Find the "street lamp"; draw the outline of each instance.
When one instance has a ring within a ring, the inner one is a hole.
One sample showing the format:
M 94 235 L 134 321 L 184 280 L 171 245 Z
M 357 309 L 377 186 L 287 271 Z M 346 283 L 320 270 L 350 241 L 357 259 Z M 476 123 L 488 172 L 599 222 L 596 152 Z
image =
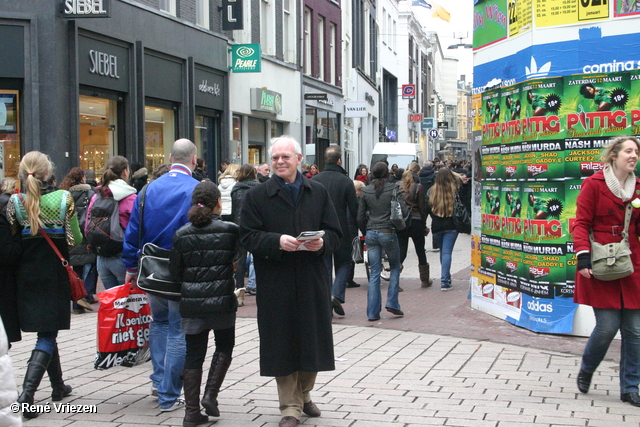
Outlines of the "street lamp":
M 450 49 L 457 49 L 461 47 L 465 49 L 472 49 L 474 45 L 466 43 L 462 43 L 463 39 L 467 38 L 468 34 L 464 34 L 461 32 L 456 36 L 455 32 L 454 34 L 454 38 L 458 39 L 460 41 L 456 44 L 451 45 L 447 48 Z

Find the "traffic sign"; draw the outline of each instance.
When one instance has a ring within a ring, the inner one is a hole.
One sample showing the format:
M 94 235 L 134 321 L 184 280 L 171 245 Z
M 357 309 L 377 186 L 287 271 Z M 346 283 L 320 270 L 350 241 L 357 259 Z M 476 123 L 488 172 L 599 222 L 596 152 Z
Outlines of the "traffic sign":
M 415 98 L 416 90 L 416 85 L 414 84 L 404 84 L 406 85 L 402 85 L 402 98 L 405 99 L 413 99 Z
M 439 131 L 436 129 L 433 129 L 429 130 L 429 136 L 434 139 L 438 138 L 439 134 Z

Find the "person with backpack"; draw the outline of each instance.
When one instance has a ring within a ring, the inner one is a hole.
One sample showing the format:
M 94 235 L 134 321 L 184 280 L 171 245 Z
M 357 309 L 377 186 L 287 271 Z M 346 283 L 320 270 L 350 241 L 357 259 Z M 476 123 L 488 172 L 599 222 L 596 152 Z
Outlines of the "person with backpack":
M 123 249 L 124 233 L 128 223 L 137 192 L 135 188 L 127 183 L 130 173 L 128 160 L 122 156 L 114 156 L 109 159 L 97 193 L 92 197 L 87 212 L 85 228 L 85 235 L 97 255 L 97 270 L 106 290 L 125 283 L 126 269 L 121 257 Z
M 98 302 L 95 296 L 97 282 L 96 259 L 96 255 L 91 250 L 89 243 L 83 238 L 82 242 L 70 251 L 70 255 L 69 262 L 73 267 L 76 272 L 84 281 L 86 291 L 88 295 L 83 299 L 88 304 L 80 303 L 74 301 L 72 307 L 74 314 L 84 314 L 85 310 L 94 311 L 90 304 Z M 84 170 L 78 167 L 74 167 L 66 176 L 59 188 L 70 192 L 75 204 L 80 230 L 84 230 L 87 208 L 92 197 L 96 191 L 87 183 Z

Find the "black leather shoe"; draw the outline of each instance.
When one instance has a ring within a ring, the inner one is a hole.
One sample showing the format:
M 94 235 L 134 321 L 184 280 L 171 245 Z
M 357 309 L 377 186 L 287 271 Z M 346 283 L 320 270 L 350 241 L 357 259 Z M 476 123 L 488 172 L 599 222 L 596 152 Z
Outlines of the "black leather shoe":
M 356 288 L 361 286 L 361 285 L 353 281 L 347 283 L 346 287 L 349 288 Z
M 303 404 L 303 412 L 310 417 L 319 417 L 321 416 L 321 412 L 317 406 L 311 401 Z
M 335 313 L 340 316 L 345 316 L 345 312 L 339 300 L 334 296 L 333 298 L 332 296 L 332 307 Z
M 385 307 L 387 311 L 397 316 L 402 316 L 405 314 L 401 310 L 389 307 Z
M 638 407 L 640 407 L 640 395 L 636 392 L 631 392 L 627 393 L 622 393 L 621 396 L 621 401 L 630 403 L 632 405 Z
M 593 374 L 594 373 L 587 373 L 581 369 L 579 373 L 577 378 L 577 382 L 578 388 L 581 393 L 588 393 L 590 386 Z

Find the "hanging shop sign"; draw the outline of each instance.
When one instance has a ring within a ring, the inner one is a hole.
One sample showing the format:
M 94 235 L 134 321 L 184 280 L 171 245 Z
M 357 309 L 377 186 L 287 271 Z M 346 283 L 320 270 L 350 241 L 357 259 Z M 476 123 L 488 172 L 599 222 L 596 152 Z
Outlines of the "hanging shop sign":
M 261 49 L 259 43 L 251 44 L 235 45 L 231 47 L 232 57 L 232 64 L 231 66 L 232 72 L 236 73 L 261 72 Z
M 222 29 L 226 31 L 227 30 L 239 30 L 243 29 L 243 9 L 241 0 L 222 0 Z
M 282 96 L 280 93 L 260 88 L 251 88 L 251 109 L 255 111 L 259 111 L 278 115 L 282 114 Z
M 63 17 L 76 19 L 79 18 L 106 18 L 110 17 L 110 0 L 64 0 L 62 4 L 62 13 Z

